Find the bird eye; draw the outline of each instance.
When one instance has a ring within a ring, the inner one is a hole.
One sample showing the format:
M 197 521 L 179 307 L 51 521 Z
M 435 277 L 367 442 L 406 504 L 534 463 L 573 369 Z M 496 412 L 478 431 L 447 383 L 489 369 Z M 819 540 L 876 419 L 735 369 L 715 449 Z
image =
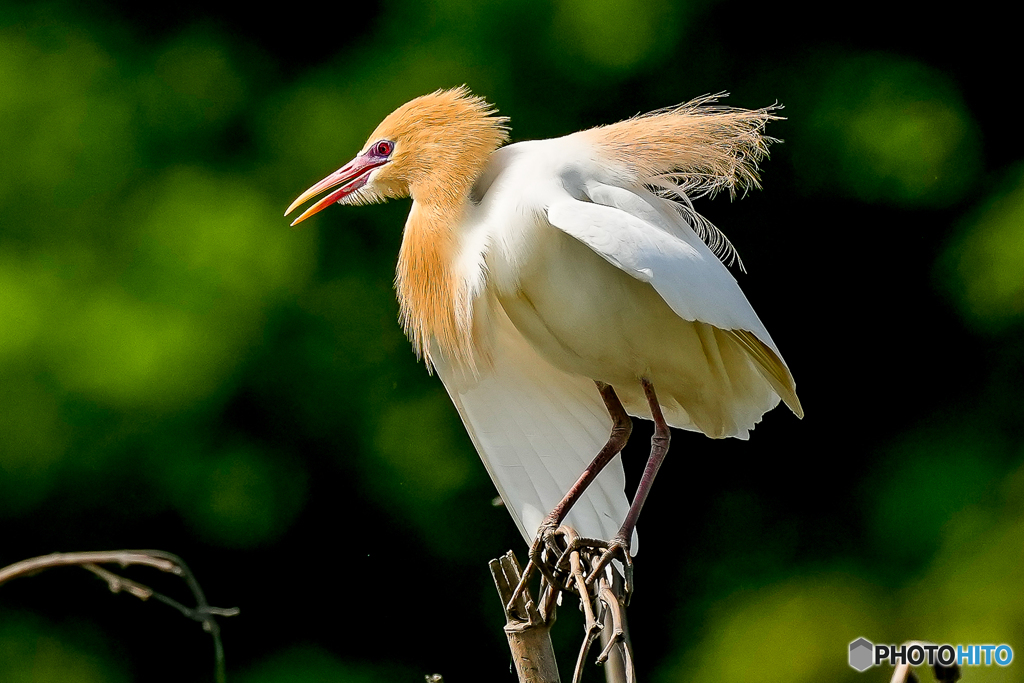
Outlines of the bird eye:
M 374 153 L 379 156 L 388 156 L 392 153 L 394 146 L 392 142 L 385 140 L 377 142 L 374 148 Z

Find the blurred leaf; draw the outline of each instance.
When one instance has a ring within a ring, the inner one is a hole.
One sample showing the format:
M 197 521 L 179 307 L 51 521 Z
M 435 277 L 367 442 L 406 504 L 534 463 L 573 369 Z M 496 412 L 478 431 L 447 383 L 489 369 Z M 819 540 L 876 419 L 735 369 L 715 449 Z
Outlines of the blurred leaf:
M 166 408 L 204 398 L 214 392 L 232 368 L 229 358 L 233 349 L 216 328 L 212 329 L 201 320 L 182 311 L 134 300 L 118 290 L 92 291 L 91 297 L 78 308 L 75 316 L 66 320 L 60 355 L 67 363 L 55 362 L 60 365 L 61 381 L 69 391 L 83 394 L 97 401 L 123 407 L 145 405 Z
M 7 222 L 4 234 L 62 234 L 69 221 L 83 222 L 89 218 L 88 212 L 102 206 L 130 177 L 136 158 L 133 104 L 113 58 L 102 50 L 83 29 L 54 23 L 30 35 L 16 28 L 0 31 L 0 115 L 5 124 L 0 130 L 0 203 L 21 220 Z
M 365 665 L 355 665 L 339 660 L 324 650 L 311 646 L 300 646 L 271 655 L 237 678 L 242 683 L 351 683 L 375 683 L 386 680 L 412 680 L 416 678 L 408 671 L 396 671 L 396 667 L 390 665 L 376 668 Z
M 1024 167 L 1018 166 L 983 202 L 950 242 L 935 271 L 940 287 L 950 293 L 964 318 L 977 329 L 988 332 L 999 332 L 1020 321 L 1024 315 Z
M 1024 598 L 1018 588 L 1024 580 L 1024 478 L 1024 467 L 1019 466 L 986 501 L 986 508 L 969 507 L 955 513 L 947 525 L 943 545 L 928 573 L 908 588 L 905 609 L 907 631 L 928 632 L 933 642 L 968 643 L 1012 643 L 1020 629 L 1020 616 L 1024 611 Z M 978 667 L 970 670 L 971 681 L 1008 680 L 1000 667 Z
M 61 412 L 61 406 L 45 385 L 27 378 L 8 373 L 0 383 L 0 516 L 17 516 L 39 504 L 56 484 L 71 437 L 71 431 Z
M 415 500 L 414 507 L 427 506 L 432 507 L 442 503 L 466 485 L 476 455 L 463 449 L 465 443 L 458 420 L 453 418 L 454 410 L 444 393 L 435 391 L 424 397 L 390 405 L 380 420 L 375 444 L 378 461 L 396 474 L 401 486 L 414 488 L 408 497 Z
M 459 499 L 477 479 L 479 460 L 469 443 L 458 417 L 446 394 L 438 387 L 417 399 L 393 400 L 382 408 L 370 457 L 362 463 L 364 481 L 376 495 L 385 509 L 397 511 L 403 525 L 411 522 L 424 542 L 435 548 L 435 552 L 453 558 L 468 550 L 453 529 L 470 529 L 474 525 L 461 519 L 466 512 Z
M 552 49 L 560 53 L 555 63 L 575 79 L 588 81 L 600 74 L 627 74 L 662 57 L 675 46 L 683 27 L 680 23 L 680 4 L 655 0 L 557 0 L 550 38 Z
M 304 506 L 309 477 L 301 464 L 282 455 L 266 453 L 249 446 L 236 446 L 228 449 L 208 450 L 197 447 L 193 450 L 181 452 L 160 465 L 161 476 L 158 483 L 166 487 L 171 499 L 180 513 L 202 537 L 221 546 L 236 548 L 254 548 L 274 542 L 289 528 Z
M 176 37 L 156 58 L 153 70 L 140 83 L 142 108 L 151 128 L 163 136 L 181 137 L 199 134 L 206 139 L 215 133 L 244 105 L 246 94 L 245 83 L 233 65 L 222 41 L 208 35 L 186 33 Z
M 43 331 L 44 316 L 42 312 L 47 306 L 47 299 L 54 293 L 52 280 L 45 271 L 23 261 L 0 256 L 0 318 L 7 323 L 0 326 L 0 366 L 13 362 L 20 363 L 26 355 L 31 354 Z
M 127 681 L 128 677 L 124 669 L 88 636 L 83 638 L 81 633 L 70 632 L 66 629 L 55 629 L 35 618 L 23 616 L 17 613 L 5 612 L 0 624 L 0 680 L 12 683 L 117 683 Z
M 148 405 L 171 407 L 210 396 L 237 367 L 270 308 L 296 291 L 312 269 L 311 236 L 288 231 L 272 221 L 277 212 L 256 192 L 232 180 L 190 169 L 178 169 L 163 176 L 155 187 L 142 189 L 127 206 L 125 218 L 139 225 L 131 238 L 135 243 L 121 283 L 67 283 L 64 297 L 74 303 L 53 320 L 48 346 L 53 346 L 53 363 L 67 389 L 117 405 Z
M 804 190 L 852 197 L 860 201 L 910 207 L 945 207 L 957 202 L 972 186 L 982 165 L 978 128 L 955 86 L 941 73 L 921 63 L 881 53 L 858 54 L 828 53 L 818 55 L 809 68 L 820 78 L 810 120 L 804 120 L 791 141 Z
M 1004 446 L 1000 438 L 992 431 L 961 424 L 954 429 L 943 427 L 925 427 L 905 435 L 893 446 L 878 472 L 866 485 L 869 491 L 874 531 L 890 557 L 917 567 L 927 563 L 939 547 L 948 524 L 957 512 L 986 501 L 996 488 L 999 472 L 997 463 L 1003 454 Z
M 305 188 L 343 165 L 358 153 L 366 138 L 373 130 L 374 122 L 363 118 L 358 102 L 346 97 L 338 84 L 321 82 L 327 79 L 318 79 L 305 84 L 298 85 L 282 93 L 260 113 L 257 133 L 271 155 L 280 160 L 295 186 L 295 197 Z M 282 215 L 287 204 L 279 208 Z
M 881 633 L 885 616 L 869 586 L 847 576 L 821 574 L 798 577 L 785 584 L 763 587 L 747 594 L 738 595 L 715 607 L 703 630 L 706 635 L 679 663 L 662 671 L 658 679 L 664 683 L 679 681 L 726 681 L 737 683 L 777 680 L 792 683 L 812 683 L 839 678 L 850 671 L 847 662 L 847 644 L 860 636 Z

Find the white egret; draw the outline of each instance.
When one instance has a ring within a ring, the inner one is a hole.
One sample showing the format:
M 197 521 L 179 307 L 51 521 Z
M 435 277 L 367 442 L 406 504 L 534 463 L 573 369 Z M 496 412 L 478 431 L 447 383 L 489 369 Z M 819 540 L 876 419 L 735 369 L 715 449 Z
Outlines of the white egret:
M 559 138 L 506 145 L 508 120 L 463 87 L 429 94 L 410 101 L 385 118 L 353 160 L 304 192 L 285 213 L 320 193 L 337 187 L 295 219 L 294 225 L 334 203 L 359 204 L 412 196 L 398 261 L 396 283 L 403 326 L 416 350 L 443 380 L 488 471 L 525 538 L 538 549 L 561 523 L 570 525 L 583 537 L 609 540 L 609 551 L 629 560 L 637 517 L 668 447 L 670 425 L 714 437 L 743 437 L 781 399 L 798 416 L 803 416 L 792 376 L 778 349 L 721 259 L 735 256 L 727 239 L 691 207 L 694 196 L 758 185 L 757 166 L 770 141 L 762 131 L 772 112 L 716 106 L 712 97 Z M 619 454 L 631 431 L 630 415 L 653 419 L 656 425 L 650 457 L 632 504 L 626 498 Z

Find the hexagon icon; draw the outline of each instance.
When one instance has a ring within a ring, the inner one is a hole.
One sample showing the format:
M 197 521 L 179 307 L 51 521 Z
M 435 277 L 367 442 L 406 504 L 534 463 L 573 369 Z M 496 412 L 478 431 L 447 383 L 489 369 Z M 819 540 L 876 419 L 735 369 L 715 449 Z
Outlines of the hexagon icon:
M 869 668 L 873 665 L 873 644 L 865 638 L 861 637 L 849 644 L 849 665 L 857 671 L 862 672 Z

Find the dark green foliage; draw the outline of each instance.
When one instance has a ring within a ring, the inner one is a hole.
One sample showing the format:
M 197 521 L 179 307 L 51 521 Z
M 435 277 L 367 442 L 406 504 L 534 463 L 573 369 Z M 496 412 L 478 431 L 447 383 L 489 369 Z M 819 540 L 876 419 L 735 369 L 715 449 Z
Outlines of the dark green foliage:
M 212 603 L 243 609 L 223 626 L 230 680 L 258 683 L 413 680 L 438 670 L 447 682 L 509 680 L 501 613 L 485 564 L 510 548 L 525 552 L 439 382 L 418 365 L 399 329 L 391 280 L 407 204 L 327 210 L 295 231 L 280 214 L 299 192 L 349 159 L 383 115 L 417 94 L 466 83 L 511 117 L 514 140 L 559 135 L 725 89 L 736 107 L 787 106 L 768 132 L 785 140 L 763 166 L 763 189 L 738 202 L 700 200 L 697 206 L 731 237 L 751 272 L 740 281 L 792 366 L 808 418 L 772 411 L 746 444 L 680 434 L 643 516 L 631 624 L 641 681 L 791 681 L 867 681 L 845 664 L 850 640 L 1019 643 L 1024 535 L 1024 383 L 1024 220 L 1021 158 L 995 92 L 1015 81 L 998 69 L 1019 61 L 1006 27 L 857 5 L 841 25 L 810 27 L 795 10 L 748 3 L 543 0 L 395 0 L 380 4 L 249 6 L 186 3 L 8 4 L 0 12 L 0 565 L 48 551 L 155 547 L 178 553 L 193 567 Z M 0 681 L 212 681 L 210 644 L 198 628 L 161 607 L 107 594 L 103 584 L 68 568 L 0 588 Z M 554 635 L 567 666 L 579 641 L 575 614 L 563 614 Z M 639 424 L 625 461 L 635 483 L 649 431 Z M 966 681 L 1006 674 L 994 667 L 966 670 Z M 984 34 L 983 50 L 944 39 Z

